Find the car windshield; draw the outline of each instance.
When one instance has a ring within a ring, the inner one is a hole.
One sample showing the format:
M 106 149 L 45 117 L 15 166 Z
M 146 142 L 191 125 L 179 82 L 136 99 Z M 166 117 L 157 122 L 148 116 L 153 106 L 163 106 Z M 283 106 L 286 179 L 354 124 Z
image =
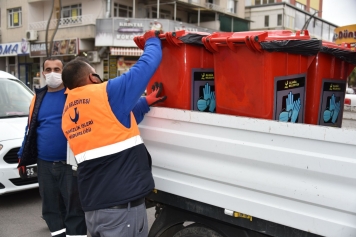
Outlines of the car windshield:
M 19 117 L 28 116 L 30 103 L 33 96 L 33 92 L 26 86 L 18 80 L 5 78 L 0 78 L 0 118 Z

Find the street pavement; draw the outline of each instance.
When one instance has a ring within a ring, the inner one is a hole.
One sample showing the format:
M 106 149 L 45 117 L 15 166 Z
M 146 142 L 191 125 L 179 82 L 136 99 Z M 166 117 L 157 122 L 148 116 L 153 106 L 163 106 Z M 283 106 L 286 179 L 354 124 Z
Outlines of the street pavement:
M 50 233 L 45 222 L 41 217 L 41 201 L 38 188 L 24 191 L 0 196 L 0 237 L 51 237 Z M 154 207 L 147 210 L 148 214 L 148 223 L 150 228 L 154 220 L 154 214 L 155 212 Z

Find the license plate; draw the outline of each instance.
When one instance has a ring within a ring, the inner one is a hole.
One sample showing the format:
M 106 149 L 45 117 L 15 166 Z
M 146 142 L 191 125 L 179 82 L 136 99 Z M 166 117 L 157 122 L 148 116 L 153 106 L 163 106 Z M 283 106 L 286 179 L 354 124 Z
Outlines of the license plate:
M 26 170 L 27 178 L 37 177 L 37 167 L 26 167 Z

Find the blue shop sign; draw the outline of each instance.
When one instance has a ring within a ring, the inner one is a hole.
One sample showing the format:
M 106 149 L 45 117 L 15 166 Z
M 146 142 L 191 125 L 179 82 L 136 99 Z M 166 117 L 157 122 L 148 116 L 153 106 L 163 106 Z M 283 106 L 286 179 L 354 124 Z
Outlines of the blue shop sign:
M 26 40 L 22 40 L 24 41 L 12 43 L 0 44 L 0 57 L 7 56 L 13 56 L 20 55 L 29 54 L 29 44 Z

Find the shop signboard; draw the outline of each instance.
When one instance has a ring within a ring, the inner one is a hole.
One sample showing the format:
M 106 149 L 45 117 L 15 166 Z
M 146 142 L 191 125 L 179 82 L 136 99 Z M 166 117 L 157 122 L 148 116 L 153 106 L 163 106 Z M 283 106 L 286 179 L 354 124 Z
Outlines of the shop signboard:
M 23 55 L 29 54 L 29 43 L 24 39 L 23 38 L 21 42 L 10 43 L 0 44 L 0 57 L 12 56 Z
M 55 40 L 53 41 L 53 45 L 51 51 L 51 55 L 54 56 L 60 56 L 77 55 L 78 53 L 78 39 L 76 38 L 74 39 L 69 39 Z M 42 42 L 43 43 L 36 43 L 30 44 L 30 57 L 45 57 L 47 56 L 46 49 L 46 44 Z
M 99 47 L 102 46 L 132 47 L 137 47 L 133 40 L 134 37 L 142 35 L 149 30 L 158 30 L 163 32 L 172 31 L 183 30 L 195 32 L 208 32 L 212 33 L 214 31 L 209 29 L 193 25 L 165 19 L 161 19 L 157 20 L 156 19 L 134 18 L 127 19 L 121 18 L 112 18 L 108 19 L 96 19 L 96 33 L 95 46 Z
M 356 24 L 354 25 L 349 25 L 336 28 L 335 27 L 333 41 L 337 44 L 339 45 L 343 43 L 349 43 L 353 44 L 356 43 Z

